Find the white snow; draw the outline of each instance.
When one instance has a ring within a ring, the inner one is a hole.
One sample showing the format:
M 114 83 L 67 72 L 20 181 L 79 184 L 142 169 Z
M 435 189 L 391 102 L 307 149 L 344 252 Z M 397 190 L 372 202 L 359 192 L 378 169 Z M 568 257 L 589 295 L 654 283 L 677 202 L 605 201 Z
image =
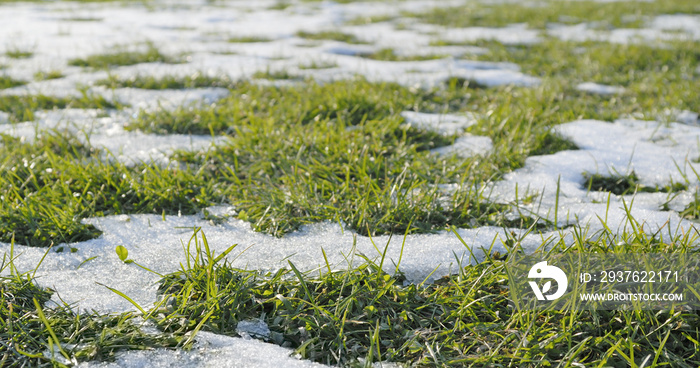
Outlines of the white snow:
M 149 351 L 131 351 L 120 354 L 116 362 L 94 362 L 82 363 L 77 367 L 86 368 L 161 368 L 180 367 L 184 368 L 197 367 L 238 368 L 244 367 L 277 368 L 284 367 L 301 368 L 328 367 L 323 365 L 304 360 L 300 360 L 290 356 L 291 350 L 257 340 L 228 337 L 207 332 L 200 332 L 197 336 L 195 345 L 191 351 L 160 349 Z
M 444 155 L 456 154 L 461 157 L 470 157 L 476 155 L 485 155 L 491 152 L 493 144 L 489 137 L 479 136 L 469 134 L 464 136 L 457 138 L 453 144 L 449 146 L 433 149 L 432 152 Z
M 578 85 L 576 87 L 577 90 L 585 92 L 594 94 L 607 95 L 619 94 L 624 92 L 625 90 L 623 87 L 615 86 L 604 85 L 591 82 L 586 82 Z
M 476 155 L 487 155 L 492 149 L 493 144 L 489 137 L 472 135 L 468 133 L 463 133 L 465 129 L 477 123 L 476 117 L 473 113 L 457 114 L 444 114 L 424 113 L 412 111 L 403 111 L 401 115 L 409 125 L 418 128 L 433 131 L 446 136 L 455 135 L 459 135 L 452 145 L 441 147 L 431 150 L 431 152 L 443 155 L 455 154 L 461 157 L 467 158 Z
M 477 122 L 473 114 L 465 114 L 461 115 L 453 114 L 433 114 L 410 111 L 404 111 L 400 114 L 406 121 L 406 123 L 414 127 L 422 129 L 427 129 L 446 135 L 452 135 L 461 133 L 468 127 L 475 124 Z
M 699 115 L 698 113 L 687 110 L 683 110 L 676 114 L 676 115 L 675 119 L 679 122 L 685 124 L 692 125 L 696 125 L 700 124 Z
M 124 245 L 129 251 L 129 258 L 154 271 L 164 273 L 177 271 L 185 258 L 181 241 L 187 244 L 194 227 L 201 227 L 212 249 L 218 254 L 233 244 L 239 245 L 228 257 L 235 267 L 270 271 L 289 266 L 287 260 L 291 261 L 300 269 L 308 271 L 324 266 L 322 248 L 326 253 L 333 268 L 342 269 L 348 267 L 346 257 L 353 258 L 353 238 L 357 238 L 356 252 L 374 258 L 379 255 L 368 237 L 359 236 L 335 223 L 323 223 L 307 226 L 298 231 L 279 238 L 253 231 L 249 223 L 234 219 L 217 226 L 199 216 L 167 216 L 164 222 L 161 215 L 123 215 L 85 220 L 105 232 L 99 238 L 71 245 L 77 252 L 49 253 L 37 273 L 38 283 L 56 290 L 55 300 L 61 299 L 82 309 L 104 312 L 117 312 L 136 309 L 128 302 L 97 283 L 101 283 L 117 289 L 126 294 L 142 306 L 147 306 L 155 302 L 158 276 L 134 265 L 122 263 L 115 252 L 116 245 Z M 430 280 L 446 275 L 458 268 L 453 253 L 464 260 L 465 266 L 469 261 L 468 249 L 451 233 L 442 232 L 437 234 L 411 235 L 407 237 L 400 267 L 411 282 L 422 282 L 435 267 L 441 266 Z M 506 239 L 502 228 L 460 229 L 460 234 L 470 247 L 477 249 L 482 247 L 489 248 L 495 238 L 497 248 L 502 251 L 501 241 Z M 16 265 L 20 270 L 34 269 L 46 250 L 15 245 Z M 399 258 L 403 237 L 394 236 L 389 246 L 385 270 L 392 273 Z M 383 250 L 390 236 L 373 237 L 375 245 Z M 538 236 L 529 240 L 530 248 L 540 244 Z M 0 252 L 9 252 L 9 245 L 0 243 Z M 362 261 L 359 257 L 354 257 L 355 265 Z M 84 260 L 96 257 L 80 266 Z
M 481 40 L 492 40 L 507 44 L 532 44 L 541 41 L 540 32 L 536 30 L 528 29 L 526 24 L 520 24 L 502 28 L 471 27 L 459 28 L 449 28 L 440 34 L 440 38 L 448 41 L 461 43 L 466 42 L 473 42 Z M 436 30 L 443 27 L 435 26 Z

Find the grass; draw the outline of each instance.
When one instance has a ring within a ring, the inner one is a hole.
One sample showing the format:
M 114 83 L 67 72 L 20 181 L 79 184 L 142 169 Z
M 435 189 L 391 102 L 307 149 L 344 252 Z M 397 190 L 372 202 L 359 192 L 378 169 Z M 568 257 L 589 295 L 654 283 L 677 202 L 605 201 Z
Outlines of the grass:
M 111 161 L 100 160 L 101 153 L 67 132 L 47 132 L 39 136 L 37 141 L 31 144 L 6 136 L 2 136 L 0 171 L 0 241 L 5 242 L 15 241 L 24 245 L 45 247 L 54 244 L 83 241 L 97 237 L 101 233 L 93 227 L 80 222 L 80 218 L 125 213 L 193 214 L 221 196 L 214 182 L 204 183 L 200 176 L 187 170 L 176 170 L 155 165 L 138 165 L 130 167 Z
M 363 25 L 382 22 L 391 21 L 396 17 L 387 15 L 378 15 L 376 16 L 363 16 L 352 19 L 346 22 L 347 25 Z
M 0 89 L 12 88 L 13 87 L 20 86 L 26 84 L 26 82 L 24 81 L 14 79 L 6 75 L 2 75 L 1 77 L 0 75 Z
M 428 149 L 451 144 L 450 138 L 404 126 L 398 114 L 411 98 L 409 92 L 395 85 L 375 85 L 362 81 L 318 85 L 310 82 L 301 87 L 278 88 L 250 85 L 244 86 L 212 107 L 195 110 L 185 108 L 174 112 L 143 113 L 130 129 L 139 127 L 152 132 L 210 133 L 216 135 L 227 132 L 232 135 L 230 144 L 218 150 L 204 154 L 182 154 L 178 160 L 202 167 L 211 180 L 224 181 L 233 194 L 229 199 L 240 209 L 239 218 L 250 221 L 256 229 L 279 235 L 324 218 L 339 218 L 360 232 L 385 233 L 410 228 L 411 232 L 434 231 L 453 221 L 460 224 L 470 222 L 498 223 L 499 205 L 478 203 L 479 192 L 463 192 L 455 197 L 455 203 L 446 208 L 439 204 L 440 193 L 435 190 L 420 192 L 426 184 L 458 179 L 459 173 L 467 168 L 456 157 L 446 160 L 429 154 Z M 346 130 L 347 126 L 359 126 L 359 130 Z M 424 106 L 429 107 L 436 102 L 424 102 Z M 438 172 L 449 169 L 447 176 Z
M 105 99 L 101 96 L 97 96 L 84 92 L 82 96 L 78 98 L 66 98 L 41 95 L 4 95 L 0 96 L 0 111 L 4 111 L 10 114 L 10 120 L 13 122 L 19 122 L 30 121 L 34 119 L 34 113 L 39 110 L 44 110 L 70 108 L 79 108 L 108 109 L 117 107 Z
M 400 55 L 395 53 L 394 49 L 388 48 L 384 48 L 371 53 L 358 55 L 369 59 L 385 61 L 421 61 L 438 59 L 445 58 L 445 55 Z
M 350 44 L 366 44 L 366 42 L 360 40 L 355 36 L 351 34 L 343 33 L 339 31 L 333 31 L 330 30 L 326 31 L 322 31 L 314 33 L 312 32 L 301 31 L 297 32 L 297 36 L 303 38 L 313 40 L 333 40 L 343 42 Z
M 339 65 L 334 62 L 330 61 L 315 61 L 315 60 L 308 63 L 300 65 L 299 68 L 304 70 L 323 69 L 327 69 L 334 68 L 339 67 L 337 66 Z
M 13 59 L 26 59 L 31 58 L 34 54 L 34 52 L 30 50 L 18 48 L 16 47 L 14 48 L 8 49 L 5 53 L 6 56 Z
M 155 90 L 172 89 L 179 89 L 202 88 L 212 87 L 233 88 L 235 83 L 229 79 L 224 77 L 211 77 L 203 75 L 199 73 L 183 77 L 170 76 L 166 76 L 158 78 L 150 76 L 135 76 L 128 78 L 120 78 L 111 74 L 108 78 L 96 81 L 95 84 L 105 86 L 109 88 L 135 88 Z
M 0 97 L 0 111 L 9 112 L 11 121 L 18 122 L 34 120 L 34 112 L 38 110 L 43 110 L 59 108 L 94 108 L 98 109 L 109 108 L 114 108 L 115 106 L 100 96 L 94 96 L 86 95 L 80 98 L 73 99 L 53 97 L 42 95 L 6 95 Z
M 59 70 L 51 70 L 47 71 L 40 71 L 35 73 L 34 75 L 34 79 L 38 81 L 57 79 L 63 78 L 64 74 Z
M 284 10 L 290 6 L 292 5 L 287 1 L 284 1 L 280 0 L 282 1 L 278 1 L 274 4 L 267 8 L 270 10 Z
M 279 122 L 305 124 L 315 121 L 331 120 L 342 120 L 348 125 L 358 125 L 365 116 L 369 120 L 384 118 L 393 112 L 398 114 L 398 109 L 407 106 L 411 97 L 408 91 L 395 85 L 383 85 L 361 81 L 344 81 L 323 85 L 311 82 L 295 87 L 258 86 L 249 82 L 240 82 L 229 96 L 219 101 L 215 107 L 208 106 L 199 108 L 181 107 L 172 112 L 160 111 L 153 113 L 142 113 L 140 117 L 129 125 L 128 129 L 138 129 L 148 132 L 163 134 L 175 133 L 207 134 L 211 132 L 218 134 L 224 133 L 233 134 L 257 120 L 275 120 Z M 440 109 L 440 105 L 425 106 Z M 391 96 L 396 91 L 397 95 Z
M 551 131 L 548 131 L 543 134 L 541 138 L 535 138 L 536 144 L 530 153 L 532 156 L 553 154 L 560 151 L 573 150 L 578 150 L 579 148 L 574 143 L 558 134 Z
M 610 176 L 604 176 L 600 174 L 594 174 L 584 173 L 584 186 L 593 191 L 606 191 L 616 195 L 621 195 L 630 194 L 638 192 L 645 192 L 649 193 L 658 192 L 663 192 L 670 193 L 682 191 L 687 189 L 687 185 L 680 183 L 673 183 L 662 187 L 658 186 L 653 187 L 645 186 L 638 183 L 639 179 L 633 170 L 630 174 L 623 175 L 618 174 Z
M 61 18 L 62 21 L 83 22 L 99 22 L 104 20 L 104 18 L 96 17 L 86 17 L 77 16 L 73 17 L 69 17 Z
M 292 80 L 299 79 L 299 77 L 283 69 L 279 70 L 272 70 L 268 69 L 264 71 L 258 71 L 252 74 L 252 78 L 258 79 L 279 80 Z
M 655 15 L 683 13 L 688 14 L 700 14 L 700 6 L 692 1 L 678 0 L 657 0 L 648 2 L 626 1 L 604 3 L 588 0 L 571 3 L 556 1 L 546 1 L 542 3 L 500 3 L 486 4 L 478 2 L 471 2 L 464 5 L 452 7 L 437 7 L 429 11 L 418 13 L 407 13 L 403 15 L 414 17 L 424 22 L 453 27 L 499 27 L 517 23 L 526 23 L 530 28 L 539 29 L 545 29 L 550 23 L 564 23 L 571 24 L 587 22 L 595 22 L 599 23 L 598 27 L 633 28 L 645 26 L 647 18 Z
M 238 36 L 236 37 L 230 37 L 227 42 L 234 43 L 253 43 L 270 42 L 273 40 L 267 37 L 253 36 Z
M 636 84 L 658 84 L 658 78 L 667 79 L 666 83 L 677 82 L 688 77 L 700 54 L 700 46 L 697 42 L 685 41 L 668 41 L 661 48 L 659 44 L 636 44 L 618 45 L 613 48 L 609 44 L 601 42 L 578 42 L 562 41 L 555 38 L 546 38 L 542 43 L 530 45 L 514 46 L 507 46 L 494 41 L 479 41 L 477 45 L 488 48 L 490 52 L 479 57 L 491 61 L 508 61 L 520 65 L 524 73 L 544 77 L 558 77 L 576 83 L 590 81 L 602 84 L 630 87 Z M 613 51 L 618 49 L 620 53 Z
M 145 51 L 132 51 L 128 50 L 124 47 L 116 47 L 117 51 L 101 54 L 92 55 L 85 58 L 78 58 L 69 60 L 68 64 L 72 66 L 88 67 L 95 69 L 106 69 L 117 66 L 124 66 L 142 63 L 151 63 L 155 62 L 170 63 L 180 63 L 179 59 L 164 54 L 150 43 Z

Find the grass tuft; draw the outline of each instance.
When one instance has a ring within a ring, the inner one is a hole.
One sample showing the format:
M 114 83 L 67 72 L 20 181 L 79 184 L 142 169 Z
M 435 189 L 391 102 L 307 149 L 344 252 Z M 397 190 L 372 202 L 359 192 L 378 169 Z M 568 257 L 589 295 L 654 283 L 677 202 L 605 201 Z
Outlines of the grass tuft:
M 162 53 L 154 46 L 149 44 L 146 51 L 129 51 L 122 47 L 117 47 L 118 51 L 102 54 L 93 55 L 86 58 L 80 58 L 69 60 L 68 64 L 72 66 L 88 67 L 96 69 L 107 69 L 111 67 L 132 65 L 142 63 L 148 63 L 159 62 L 172 64 L 181 62 L 180 60 Z
M 687 185 L 680 183 L 674 183 L 661 187 L 650 187 L 639 184 L 639 178 L 633 171 L 627 175 L 620 175 L 604 176 L 600 174 L 593 174 L 585 173 L 584 176 L 585 181 L 584 184 L 589 190 L 598 191 L 605 191 L 610 192 L 616 195 L 620 195 L 631 194 L 635 192 L 646 192 L 650 193 L 657 192 L 662 192 L 669 193 L 681 191 L 687 189 Z
M 360 40 L 355 36 L 351 34 L 343 33 L 339 31 L 332 31 L 322 31 L 314 33 L 312 32 L 301 31 L 297 32 L 297 36 L 303 38 L 313 40 L 333 40 L 342 42 L 350 44 L 366 44 L 366 42 Z
M 5 55 L 10 58 L 15 59 L 26 59 L 31 58 L 34 54 L 34 52 L 29 50 L 18 48 L 14 48 L 6 50 Z
M 576 144 L 558 134 L 551 131 L 546 131 L 542 138 L 535 139 L 539 144 L 529 153 L 532 155 L 548 155 L 553 154 L 560 151 L 573 150 L 578 150 L 579 148 Z
M 396 54 L 393 48 L 383 48 L 372 53 L 366 54 L 362 54 L 358 55 L 369 59 L 384 61 L 422 61 L 439 59 L 447 57 L 444 55 L 415 55 L 407 56 Z
M 57 79 L 63 78 L 64 74 L 59 70 L 51 70 L 47 71 L 40 71 L 35 73 L 34 75 L 34 79 L 38 81 Z
M 101 159 L 101 153 L 67 132 L 54 132 L 41 134 L 36 141 L 30 144 L 3 135 L 0 154 L 0 241 L 9 242 L 13 239 L 24 245 L 45 247 L 54 244 L 82 241 L 97 237 L 101 233 L 93 227 L 82 223 L 81 218 L 126 213 L 193 214 L 222 196 L 214 182 L 203 182 L 199 175 L 189 171 L 144 164 L 131 167 Z
M 240 36 L 236 37 L 230 37 L 227 42 L 234 43 L 258 43 L 269 42 L 273 41 L 272 39 L 267 37 L 253 36 Z
M 253 74 L 252 78 L 258 79 L 279 80 L 292 80 L 299 79 L 299 77 L 292 74 L 286 70 L 283 69 L 279 70 L 272 70 L 268 69 L 264 71 L 258 71 Z
M 346 22 L 347 25 L 363 25 L 375 23 L 391 21 L 396 17 L 388 15 L 375 15 L 373 16 L 363 16 L 352 19 Z
M 151 76 L 136 76 L 125 79 L 112 75 L 105 79 L 99 80 L 94 84 L 105 86 L 109 88 L 135 88 L 155 90 L 172 89 L 206 88 L 211 87 L 233 88 L 235 83 L 227 78 L 219 78 L 206 76 L 199 73 L 184 77 L 166 76 L 159 78 Z
M 0 96 L 0 111 L 4 111 L 10 114 L 10 120 L 14 122 L 19 122 L 30 121 L 34 119 L 34 111 L 42 110 L 73 108 L 109 109 L 118 107 L 100 96 L 96 96 L 85 92 L 80 98 L 66 98 L 41 95 L 4 95 Z
M 17 80 L 5 75 L 1 76 L 0 77 L 0 89 L 5 89 L 23 85 L 27 84 L 26 83 L 25 81 Z

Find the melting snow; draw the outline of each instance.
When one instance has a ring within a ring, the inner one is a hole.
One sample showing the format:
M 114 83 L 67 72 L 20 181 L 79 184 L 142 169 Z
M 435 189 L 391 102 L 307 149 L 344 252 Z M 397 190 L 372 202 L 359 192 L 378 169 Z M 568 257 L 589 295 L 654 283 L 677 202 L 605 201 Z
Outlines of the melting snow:
M 456 154 L 461 157 L 470 157 L 476 155 L 485 155 L 491 152 L 493 145 L 491 140 L 489 137 L 470 135 L 465 135 L 465 136 L 457 138 L 453 145 L 433 149 L 432 152 L 444 155 Z
M 327 366 L 291 357 L 292 351 L 275 345 L 262 342 L 258 340 L 228 337 L 206 332 L 201 332 L 197 335 L 195 345 L 191 351 L 159 349 L 151 351 L 131 351 L 120 354 L 115 362 L 95 363 L 91 362 L 77 365 L 82 368 L 119 368 L 123 367 L 136 368 L 161 368 L 180 367 L 184 368 L 197 367 L 238 368 L 243 367 L 276 368 L 284 367 L 301 368 L 328 367 Z
M 676 115 L 676 120 L 681 123 L 691 125 L 696 125 L 700 124 L 699 114 L 698 113 L 687 110 L 683 110 Z
M 591 82 L 585 82 L 587 83 L 582 83 L 576 86 L 577 90 L 593 94 L 610 95 L 623 93 L 626 90 L 622 87 L 616 86 L 611 86 L 599 84 Z
M 454 114 L 432 114 L 409 111 L 405 111 L 400 114 L 406 121 L 411 126 L 422 129 L 427 129 L 446 135 L 452 135 L 461 133 L 468 127 L 475 124 L 477 122 L 473 114 L 460 115 Z

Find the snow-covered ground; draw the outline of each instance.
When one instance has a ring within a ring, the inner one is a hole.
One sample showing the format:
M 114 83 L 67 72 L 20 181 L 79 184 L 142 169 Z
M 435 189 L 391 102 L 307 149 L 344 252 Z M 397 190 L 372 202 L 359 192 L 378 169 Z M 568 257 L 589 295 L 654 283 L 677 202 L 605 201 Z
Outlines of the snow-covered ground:
M 194 1 L 160 2 L 152 5 L 56 2 L 4 4 L 0 8 L 0 55 L 8 50 L 27 50 L 35 52 L 31 59 L 15 60 L 0 56 L 0 62 L 9 66 L 2 73 L 29 81 L 36 72 L 59 70 L 66 76 L 56 80 L 34 82 L 0 92 L 4 94 L 42 93 L 59 96 L 76 95 L 84 85 L 88 91 L 132 106 L 103 117 L 97 111 L 69 110 L 38 113 L 37 121 L 0 125 L 0 132 L 32 140 L 38 130 L 62 127 L 86 133 L 93 145 L 108 148 L 115 158 L 129 163 L 148 159 L 166 163 L 173 149 L 205 149 L 218 140 L 205 136 L 158 136 L 124 130 L 123 125 L 141 109 L 172 108 L 192 102 L 213 102 L 229 93 L 223 89 L 196 89 L 180 91 L 148 91 L 124 88 L 113 91 L 91 84 L 109 73 L 67 66 L 67 60 L 112 50 L 116 47 L 139 48 L 150 42 L 169 55 L 186 54 L 186 63 L 169 65 L 158 63 L 119 67 L 108 72 L 119 77 L 205 74 L 236 79 L 248 77 L 259 71 L 282 70 L 322 81 L 361 75 L 372 81 L 391 81 L 414 87 L 432 87 L 451 77 L 462 77 L 486 86 L 513 84 L 528 86 L 539 84 L 539 78 L 522 74 L 516 64 L 463 61 L 455 56 L 484 52 L 472 46 L 428 46 L 437 39 L 462 42 L 488 38 L 511 44 L 539 42 L 543 34 L 519 24 L 503 28 L 449 28 L 412 22 L 398 30 L 391 21 L 351 27 L 342 22 L 362 16 L 391 15 L 460 3 L 456 1 L 411 0 L 398 2 L 337 4 L 332 2 L 295 3 L 284 10 L 270 10 L 276 1 L 234 1 L 226 3 Z M 322 248 L 335 268 L 349 267 L 345 258 L 355 252 L 374 257 L 378 253 L 368 237 L 359 236 L 353 250 L 355 234 L 336 223 L 317 223 L 280 238 L 254 232 L 249 223 L 232 218 L 218 226 L 198 216 L 119 215 L 84 220 L 105 232 L 99 238 L 71 245 L 77 252 L 49 253 L 37 273 L 39 284 L 55 289 L 57 297 L 80 308 L 108 313 L 135 309 L 131 304 L 97 283 L 113 286 L 146 307 L 155 301 L 158 276 L 120 261 L 114 250 L 118 244 L 127 247 L 133 260 L 161 274 L 176 271 L 184 259 L 181 241 L 187 242 L 194 227 L 202 227 L 213 249 L 219 252 L 234 244 L 239 245 L 229 257 L 235 267 L 270 270 L 284 266 L 289 259 L 300 269 L 309 270 L 322 266 Z M 557 131 L 582 149 L 529 158 L 524 167 L 509 174 L 489 188 L 493 198 L 506 202 L 515 201 L 514 194 L 536 194 L 538 199 L 520 209 L 525 213 L 538 215 L 563 225 L 573 223 L 599 230 L 599 219 L 607 219 L 608 227 L 621 230 L 627 225 L 623 202 L 632 206 L 633 216 L 650 230 L 668 225 L 670 231 L 688 232 L 694 225 L 673 213 L 658 210 L 665 202 L 673 210 L 683 209 L 693 198 L 690 194 L 643 193 L 624 197 L 612 196 L 608 207 L 606 194 L 587 191 L 583 184 L 583 173 L 636 173 L 643 185 L 661 185 L 688 180 L 692 189 L 699 183 L 690 166 L 700 173 L 700 165 L 690 161 L 699 157 L 697 113 L 685 112 L 672 124 L 628 120 L 612 122 L 577 121 L 558 126 Z M 261 342 L 201 333 L 193 351 L 128 352 L 115 363 L 85 364 L 96 367 L 207 366 L 256 367 L 317 366 L 288 357 L 289 350 Z M 431 280 L 449 273 L 459 267 L 454 255 L 469 263 L 469 252 L 451 232 L 430 235 L 411 235 L 406 238 L 401 267 L 411 282 L 420 282 L 438 266 Z M 545 33 L 565 39 L 603 39 L 615 42 L 683 37 L 700 39 L 700 17 L 686 15 L 654 17 L 648 28 L 601 31 L 582 25 L 551 27 Z M 489 138 L 462 134 L 465 128 L 474 123 L 474 115 L 437 115 L 403 112 L 407 123 L 446 134 L 461 134 L 453 146 L 436 149 L 437 154 L 488 155 L 493 147 Z M 504 229 L 483 227 L 457 230 L 470 248 L 503 250 Z M 318 31 L 332 29 L 352 34 L 369 44 L 351 45 L 335 41 L 309 41 L 296 36 L 297 31 Z M 389 47 L 401 55 L 447 55 L 437 60 L 396 62 L 369 60 L 356 55 Z M 16 245 L 16 266 L 21 270 L 34 269 L 46 250 Z M 372 239 L 380 250 L 388 245 L 387 272 L 398 262 L 403 238 L 383 236 Z M 521 245 L 531 251 L 546 241 L 571 236 L 566 230 L 525 236 Z M 620 87 L 583 84 L 577 88 L 592 93 L 620 93 Z M 228 37 L 268 37 L 271 42 L 229 43 Z M 312 62 L 336 65 L 326 69 L 300 69 Z M 232 208 L 220 207 L 209 209 L 218 214 L 230 213 Z M 9 253 L 11 245 L 0 243 L 0 252 Z

